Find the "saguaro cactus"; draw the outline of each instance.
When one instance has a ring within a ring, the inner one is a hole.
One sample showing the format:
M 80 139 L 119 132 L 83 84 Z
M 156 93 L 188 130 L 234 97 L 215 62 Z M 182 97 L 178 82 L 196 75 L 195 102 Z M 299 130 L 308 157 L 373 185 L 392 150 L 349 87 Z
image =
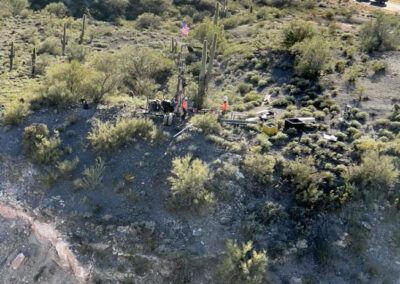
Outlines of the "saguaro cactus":
M 196 108 L 201 109 L 204 101 L 204 97 L 206 89 L 206 72 L 207 52 L 207 40 L 204 40 L 203 45 L 202 55 L 201 62 L 201 69 L 199 77 L 199 80 L 198 93 L 194 103 L 195 103 Z
M 86 26 L 86 14 L 84 14 L 82 20 L 82 26 L 81 33 L 80 37 L 79 44 L 82 44 L 84 39 Z
M 30 67 L 32 67 L 31 72 L 31 76 L 33 77 L 35 76 L 36 68 L 36 49 L 34 48 L 32 52 L 31 58 L 32 62 L 31 61 L 32 66 Z
M 15 55 L 14 42 L 11 42 L 10 52 L 9 56 L 10 62 L 9 71 L 11 72 L 13 69 L 13 64 Z
M 216 6 L 214 17 L 214 25 L 218 25 L 219 16 L 220 8 L 220 3 L 218 2 L 217 1 Z
M 178 43 L 172 36 L 171 43 L 171 52 L 175 54 L 176 52 L 177 54 L 178 48 Z
M 65 51 L 67 43 L 68 45 L 68 40 L 66 34 L 66 24 L 64 24 L 63 31 L 63 35 L 61 39 L 62 49 L 62 55 L 65 56 Z
M 211 77 L 214 61 L 216 51 L 217 39 L 217 34 L 215 33 L 213 37 L 213 40 L 210 52 L 210 57 L 209 61 L 206 75 L 206 79 L 205 83 L 206 83 L 205 89 L 207 90 L 208 88 L 208 84 Z
M 204 101 L 205 94 L 208 88 L 208 86 L 212 73 L 214 62 L 216 52 L 217 42 L 217 34 L 215 33 L 213 37 L 213 39 L 211 47 L 208 65 L 207 67 L 207 43 L 206 39 L 203 43 L 203 47 L 201 63 L 201 67 L 199 79 L 198 93 L 195 102 L 195 106 L 199 109 L 201 109 Z
M 221 12 L 222 16 L 222 17 L 226 17 L 226 10 L 227 4 L 227 0 L 223 0 L 222 7 L 222 14 Z

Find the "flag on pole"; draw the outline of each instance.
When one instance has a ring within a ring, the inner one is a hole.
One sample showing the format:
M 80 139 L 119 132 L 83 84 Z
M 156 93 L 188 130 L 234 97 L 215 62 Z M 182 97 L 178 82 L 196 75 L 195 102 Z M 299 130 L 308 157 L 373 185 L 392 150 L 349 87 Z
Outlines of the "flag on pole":
M 189 28 L 190 29 L 186 24 L 185 22 L 182 22 L 182 26 L 181 33 L 183 36 L 188 36 L 189 32 Z

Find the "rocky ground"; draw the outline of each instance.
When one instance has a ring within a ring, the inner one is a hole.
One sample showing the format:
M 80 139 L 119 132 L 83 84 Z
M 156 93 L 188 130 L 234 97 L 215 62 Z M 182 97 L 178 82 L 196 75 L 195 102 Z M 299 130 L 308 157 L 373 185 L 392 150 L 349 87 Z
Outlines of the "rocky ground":
M 0 248 L 1 252 L 0 261 L 0 278 L 4 284 L 35 283 L 51 284 L 55 283 L 78 284 L 74 276 L 70 271 L 63 269 L 54 261 L 55 257 L 55 250 L 49 245 L 38 240 L 28 224 L 21 220 L 10 220 L 0 217 Z

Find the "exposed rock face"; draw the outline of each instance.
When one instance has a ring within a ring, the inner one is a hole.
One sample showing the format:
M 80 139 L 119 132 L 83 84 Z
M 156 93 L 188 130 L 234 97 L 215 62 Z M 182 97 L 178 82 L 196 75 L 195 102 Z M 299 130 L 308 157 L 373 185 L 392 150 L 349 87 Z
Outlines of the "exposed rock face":
M 32 233 L 36 236 L 38 240 L 53 247 L 57 254 L 55 260 L 61 267 L 72 271 L 79 283 L 87 283 L 89 276 L 89 270 L 81 265 L 72 251 L 71 251 L 68 243 L 64 241 L 62 235 L 56 230 L 54 225 L 41 221 L 31 212 L 26 209 L 24 209 L 15 201 L 8 197 L 8 198 L 2 193 L 0 193 L 0 216 L 7 219 L 21 219 L 26 222 L 31 226 Z M 11 267 L 15 270 L 21 265 L 25 258 L 24 254 L 19 254 L 12 263 Z

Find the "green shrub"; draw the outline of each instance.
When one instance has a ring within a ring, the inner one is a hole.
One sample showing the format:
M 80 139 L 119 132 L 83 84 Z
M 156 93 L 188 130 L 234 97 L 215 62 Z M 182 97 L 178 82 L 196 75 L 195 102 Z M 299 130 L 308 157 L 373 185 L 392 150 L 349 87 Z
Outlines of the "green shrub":
M 102 181 L 102 176 L 105 169 L 105 163 L 101 158 L 97 158 L 95 163 L 96 164 L 91 167 L 85 167 L 85 168 L 82 174 L 83 174 L 83 178 L 77 182 L 78 187 L 79 187 L 86 190 L 92 190 L 96 189 L 96 187 L 100 185 Z
M 70 161 L 66 160 L 58 163 L 57 166 L 57 168 L 59 172 L 61 177 L 66 178 L 71 178 L 74 171 L 79 162 L 79 158 L 77 157 L 74 158 L 74 159 Z
M 382 72 L 384 72 L 386 70 L 387 66 L 386 62 L 382 60 L 374 60 L 370 62 L 370 67 L 372 71 L 376 74 Z
M 75 44 L 71 44 L 68 48 L 68 59 L 70 62 L 74 60 L 78 61 L 79 62 L 84 62 L 86 58 L 87 54 L 87 49 L 83 45 Z
M 200 115 L 195 115 L 190 121 L 193 126 L 199 129 L 202 133 L 206 135 L 209 134 L 218 134 L 221 132 L 222 128 L 218 121 L 218 116 L 210 113 L 206 113 L 208 114 Z
M 283 218 L 287 217 L 287 215 L 282 205 L 270 201 L 266 201 L 268 202 L 263 203 L 260 208 L 259 213 L 261 221 L 264 225 L 268 225 L 273 222 L 278 221 Z
M 393 17 L 380 12 L 377 13 L 375 13 L 375 19 L 365 23 L 361 29 L 360 33 L 361 43 L 361 48 L 366 51 L 385 50 L 394 50 L 398 47 L 399 41 L 399 22 Z
M 3 0 L 1 4 L 3 4 L 4 8 L 14 17 L 21 14 L 25 9 L 29 7 L 29 3 L 28 0 Z
M 353 166 L 349 168 L 348 177 L 350 181 L 357 185 L 360 189 L 364 190 L 369 189 L 375 189 L 386 190 L 386 191 L 398 183 L 399 171 L 395 165 L 392 157 L 380 154 L 376 151 L 368 151 L 362 156 L 362 160 L 360 165 Z
M 59 157 L 60 153 L 58 148 L 61 142 L 56 131 L 53 136 L 50 136 L 49 130 L 45 124 L 37 124 L 35 123 L 25 128 L 23 134 L 23 144 L 25 153 L 36 163 L 42 164 L 46 164 L 57 161 Z
M 160 25 L 161 21 L 161 18 L 151 13 L 145 13 L 141 15 L 140 15 L 136 21 L 135 27 L 140 30 L 149 29 L 158 29 Z
M 52 14 L 60 18 L 61 18 L 65 17 L 68 12 L 68 8 L 61 2 L 57 2 L 59 3 L 51 3 L 49 4 L 44 8 L 47 13 Z
M 327 45 L 325 40 L 321 38 L 315 37 L 308 41 L 305 41 L 297 45 L 296 45 L 295 49 L 297 54 L 296 59 L 295 69 L 296 73 L 303 77 L 312 79 L 316 78 L 325 67 L 326 63 L 330 60 L 330 53 Z
M 260 104 L 262 101 L 262 99 L 259 93 L 255 91 L 251 91 L 251 92 L 245 95 L 243 99 L 243 100 L 245 103 L 250 102 L 257 102 L 257 104 Z
M 14 102 L 7 105 L 2 113 L 2 117 L 1 120 L 3 125 L 10 125 L 8 126 L 18 125 L 22 123 L 29 114 L 29 104 L 17 102 Z
M 193 208 L 198 209 L 211 207 L 215 202 L 214 194 L 206 189 L 205 185 L 209 177 L 209 173 L 207 164 L 198 159 L 192 160 L 192 156 L 188 155 L 183 158 L 175 158 L 172 162 L 172 168 L 171 170 L 172 176 L 167 179 L 171 184 L 172 199 L 181 207 L 188 209 Z
M 92 148 L 96 151 L 109 152 L 117 149 L 125 145 L 131 141 L 138 138 L 149 139 L 152 137 L 152 132 L 154 128 L 153 120 L 148 119 L 134 118 L 118 119 L 115 124 L 108 122 L 103 123 L 98 121 L 91 130 L 88 135 L 88 139 L 90 143 Z
M 283 176 L 287 179 L 288 183 L 295 191 L 296 199 L 301 202 L 312 208 L 321 202 L 323 198 L 323 192 L 319 189 L 318 180 L 318 175 L 315 174 L 316 172 L 312 158 L 309 158 L 304 160 L 288 161 L 285 164 L 283 170 Z
M 226 43 L 225 34 L 222 25 L 215 26 L 213 22 L 209 18 L 205 18 L 203 22 L 195 27 L 193 31 L 190 35 L 189 37 L 193 37 L 201 43 L 206 39 L 209 46 L 210 48 L 215 32 L 217 35 L 217 46 L 218 50 L 222 51 L 225 49 Z
M 57 182 L 58 178 L 59 177 L 57 172 L 54 172 L 50 170 L 46 170 L 48 171 L 44 174 L 40 175 L 39 180 L 44 189 L 48 189 L 52 187 Z
M 352 66 L 346 69 L 344 76 L 345 76 L 345 80 L 349 82 L 355 82 L 357 78 L 363 76 L 363 70 L 361 66 L 357 65 L 352 65 Z
M 268 155 L 256 154 L 246 156 L 243 162 L 242 166 L 245 171 L 251 176 L 256 179 L 259 183 L 266 184 L 271 183 L 273 179 L 273 176 L 275 164 L 275 157 Z
M 52 55 L 61 55 L 61 49 L 59 41 L 59 39 L 55 38 L 47 38 L 40 46 L 37 51 L 38 55 L 46 53 Z
M 41 95 L 38 99 L 48 105 L 65 107 L 78 102 L 81 99 L 86 99 L 89 101 L 96 99 L 99 95 L 100 91 L 100 87 L 98 83 L 101 74 L 90 68 L 83 65 L 75 60 L 70 63 L 62 63 L 53 65 L 47 69 L 43 87 L 41 91 Z
M 286 47 L 290 48 L 291 47 L 297 43 L 301 42 L 306 39 L 311 39 L 316 33 L 316 29 L 314 24 L 313 23 L 300 20 L 295 20 L 297 21 L 290 21 L 290 23 L 284 27 L 283 32 L 282 30 L 283 36 L 283 43 Z
M 258 252 L 253 249 L 251 241 L 240 246 L 234 240 L 229 240 L 226 242 L 227 252 L 218 267 L 218 271 L 221 278 L 221 283 L 240 284 L 258 284 L 265 283 L 268 259 L 265 251 Z
M 252 88 L 253 87 L 249 84 L 247 84 L 241 83 L 240 85 L 239 83 L 238 89 L 241 95 L 244 95 L 250 92 Z

